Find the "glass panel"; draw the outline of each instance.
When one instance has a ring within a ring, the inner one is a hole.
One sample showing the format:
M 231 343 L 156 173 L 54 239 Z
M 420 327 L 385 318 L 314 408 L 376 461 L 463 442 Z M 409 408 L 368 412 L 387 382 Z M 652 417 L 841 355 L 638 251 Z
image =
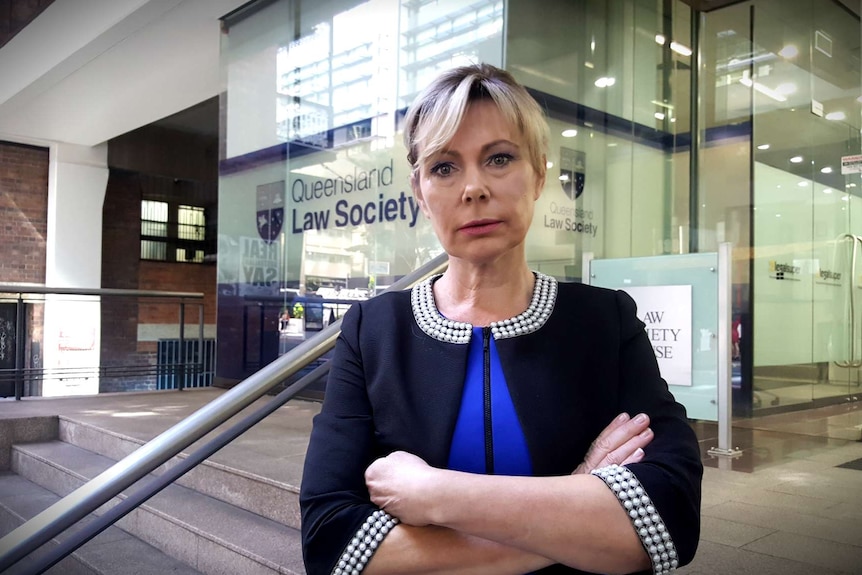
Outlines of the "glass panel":
M 227 116 L 220 170 L 218 231 L 219 335 L 219 375 L 232 379 L 244 377 L 291 347 L 334 317 L 340 316 L 353 300 L 369 297 L 441 251 L 429 224 L 420 215 L 408 183 L 408 165 L 397 125 L 404 108 L 438 71 L 456 64 L 482 61 L 502 66 L 503 0 L 487 0 L 466 4 L 453 0 L 380 0 L 298 4 L 284 0 L 247 13 L 244 18 L 226 23 L 222 48 Z
M 806 405 L 815 402 L 847 400 L 859 372 L 839 367 L 833 362 L 842 361 L 848 342 L 839 337 L 850 320 L 842 304 L 848 281 L 849 253 L 836 241 L 844 235 L 862 232 L 853 214 L 858 198 L 858 174 L 841 174 L 841 157 L 860 153 L 860 114 L 858 96 L 862 87 L 858 57 L 860 43 L 859 20 L 838 2 L 810 0 L 762 1 L 755 4 L 752 48 L 745 67 L 737 72 L 736 82 L 748 89 L 754 112 L 755 153 L 755 233 L 754 286 L 755 326 L 754 365 L 755 407 Z
M 181 205 L 178 209 L 178 238 L 183 239 L 199 241 L 204 241 L 206 228 L 205 213 L 203 208 L 199 207 Z
M 512 0 L 508 3 L 507 34 L 507 69 L 530 88 L 546 106 L 550 117 L 549 175 L 545 191 L 539 201 L 527 248 L 529 265 L 562 279 L 582 280 L 582 258 L 588 254 L 601 259 L 689 252 L 689 176 L 691 53 L 691 9 L 682 2 L 659 3 L 643 0 L 610 3 L 598 0 L 558 0 L 542 3 L 542 17 L 536 17 L 535 2 Z
M 166 202 L 143 200 L 141 203 L 141 235 L 146 236 L 154 236 L 167 237 L 168 205 Z

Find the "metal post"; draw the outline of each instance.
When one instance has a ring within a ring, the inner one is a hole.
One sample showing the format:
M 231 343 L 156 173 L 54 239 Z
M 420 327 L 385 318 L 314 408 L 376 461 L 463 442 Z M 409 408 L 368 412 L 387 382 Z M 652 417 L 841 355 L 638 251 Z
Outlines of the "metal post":
M 16 308 L 16 323 L 15 346 L 16 355 L 15 360 L 15 400 L 21 400 L 24 386 L 25 343 L 26 339 L 25 328 L 25 311 L 23 299 L 21 293 L 19 293 Z
M 184 388 L 184 381 L 186 373 L 186 364 L 187 356 L 185 348 L 184 328 L 185 320 L 185 300 L 181 300 L 180 303 L 179 330 L 179 343 L 180 365 L 180 369 L 177 388 L 181 392 Z
M 717 366 L 718 377 L 717 386 L 718 420 L 718 446 L 708 450 L 708 454 L 715 456 L 728 457 L 738 457 L 743 453 L 737 448 L 732 448 L 732 383 L 731 376 L 732 356 L 731 333 L 732 324 L 731 277 L 732 251 L 730 242 L 719 243 L 718 256 L 718 327 L 717 350 L 718 359 Z
M 197 374 L 196 383 L 198 387 L 203 385 L 202 381 L 205 368 L 204 328 L 204 304 L 198 304 L 199 316 L 198 352 L 198 361 L 196 369 Z

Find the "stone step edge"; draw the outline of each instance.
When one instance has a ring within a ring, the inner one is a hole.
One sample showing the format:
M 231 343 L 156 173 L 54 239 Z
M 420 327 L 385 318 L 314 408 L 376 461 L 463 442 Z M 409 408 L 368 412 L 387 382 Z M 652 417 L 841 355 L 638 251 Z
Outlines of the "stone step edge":
M 179 478 L 175 483 L 296 529 L 300 528 L 299 489 L 295 486 L 214 461 L 205 460 Z M 136 438 L 68 417 L 60 416 L 59 435 L 60 440 L 115 460 L 117 454 L 108 453 L 89 443 L 76 441 L 74 437 L 69 437 L 68 427 L 77 426 L 95 434 L 105 435 L 116 440 L 141 447 L 148 442 Z M 166 467 L 181 462 L 189 457 L 189 453 L 181 452 L 153 472 L 160 475 Z M 243 499 L 241 495 L 255 492 L 254 484 L 271 492 L 264 497 L 251 497 Z M 213 472 L 226 474 L 227 478 L 208 480 L 207 476 Z M 230 477 L 239 483 L 234 490 L 229 488 Z
M 82 546 L 75 550 L 53 566 L 48 572 L 53 572 L 63 566 L 66 561 L 73 561 L 83 569 L 96 574 L 112 575 L 101 568 L 94 559 L 90 557 L 91 551 L 87 546 L 89 541 Z M 20 526 L 40 513 L 28 517 L 9 507 L 7 503 L 0 501 L 0 513 L 5 514 Z M 18 477 L 53 496 L 48 508 L 63 497 L 22 476 Z M 56 547 L 63 542 L 54 537 L 44 545 L 33 553 L 40 554 Z M 133 535 L 126 532 L 126 536 L 139 540 L 142 545 L 148 545 L 164 556 L 169 557 L 165 553 Z M 13 566 L 13 571 L 24 569 L 26 557 Z M 13 476 L 13 472 L 7 470 L 0 474 L 0 482 L 5 477 Z M 124 531 L 115 525 L 112 528 Z M 91 514 L 87 517 L 95 517 L 95 514 Z M 1 533 L 0 537 L 4 536 L 8 533 Z M 178 559 L 171 559 L 180 563 Z
M 214 535 L 198 527 L 151 506 L 147 500 L 113 525 L 166 553 L 167 551 L 159 547 L 157 543 L 147 539 L 145 534 L 134 528 L 127 525 L 119 525 L 122 521 L 137 512 L 145 512 L 209 541 L 260 565 L 279 573 L 290 572 L 277 563 Z M 28 444 L 14 445 L 12 450 L 41 463 L 84 483 L 91 479 L 73 470 L 57 464 L 41 455 L 25 450 Z M 95 511 L 95 515 L 101 515 L 120 501 L 127 499 L 128 495 L 124 493 L 120 493 Z M 19 473 L 24 478 L 41 486 L 38 482 L 24 475 Z M 58 494 L 61 498 L 77 489 L 80 485 L 67 493 Z M 216 500 L 225 505 L 231 505 L 225 501 Z M 76 449 L 85 449 L 75 445 Z M 64 443 L 57 439 L 56 443 Z M 201 493 L 201 495 L 208 497 L 208 495 Z M 183 558 L 176 558 L 181 562 Z M 107 457 L 95 454 L 107 459 Z

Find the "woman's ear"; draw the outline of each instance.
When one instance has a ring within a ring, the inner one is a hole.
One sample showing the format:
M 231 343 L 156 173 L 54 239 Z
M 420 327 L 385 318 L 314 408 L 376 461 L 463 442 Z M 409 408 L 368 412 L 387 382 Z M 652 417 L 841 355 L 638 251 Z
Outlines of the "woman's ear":
M 409 179 L 414 196 L 423 214 L 427 217 L 430 217 L 427 209 L 427 205 L 424 199 L 419 180 L 419 168 L 414 168 L 411 172 Z

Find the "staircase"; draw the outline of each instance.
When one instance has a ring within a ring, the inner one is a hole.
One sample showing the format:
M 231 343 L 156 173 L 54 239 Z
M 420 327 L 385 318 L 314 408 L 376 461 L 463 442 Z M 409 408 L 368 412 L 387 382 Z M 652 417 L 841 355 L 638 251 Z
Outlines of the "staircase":
M 284 407 L 217 454 L 148 501 L 49 571 L 62 575 L 77 573 L 114 575 L 161 573 L 194 574 L 304 574 L 299 533 L 298 486 L 311 417 L 316 411 L 315 404 L 304 405 L 297 408 Z M 0 473 L 0 536 L 96 476 L 185 415 L 178 412 L 163 420 L 157 416 L 166 406 L 156 408 L 134 412 L 148 414 L 140 419 L 118 417 L 116 422 L 73 414 L 48 416 L 40 423 L 41 433 L 10 443 L 7 457 L 0 456 L 0 466 L 8 458 L 8 470 Z M 27 573 L 26 560 L 12 572 Z M 14 426 L 15 420 L 6 419 L 1 422 Z M 97 514 L 111 505 L 109 501 Z

